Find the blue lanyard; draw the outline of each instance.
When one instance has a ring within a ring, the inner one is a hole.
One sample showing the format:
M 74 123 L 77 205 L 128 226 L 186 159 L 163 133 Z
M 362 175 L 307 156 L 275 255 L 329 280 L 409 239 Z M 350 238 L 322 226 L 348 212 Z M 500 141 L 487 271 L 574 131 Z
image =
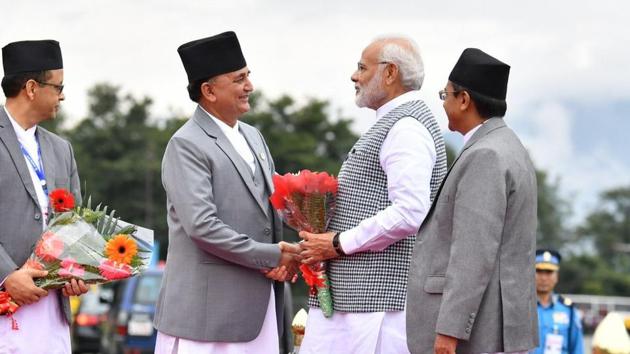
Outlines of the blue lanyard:
M 38 152 L 39 165 L 35 163 L 35 162 L 28 152 L 20 142 L 20 147 L 23 154 L 26 158 L 35 172 L 37 176 L 40 181 L 40 184 L 44 192 L 44 194 L 48 199 L 48 190 L 45 176 L 42 163 L 42 159 L 41 150 L 38 141 L 36 140 L 37 144 Z

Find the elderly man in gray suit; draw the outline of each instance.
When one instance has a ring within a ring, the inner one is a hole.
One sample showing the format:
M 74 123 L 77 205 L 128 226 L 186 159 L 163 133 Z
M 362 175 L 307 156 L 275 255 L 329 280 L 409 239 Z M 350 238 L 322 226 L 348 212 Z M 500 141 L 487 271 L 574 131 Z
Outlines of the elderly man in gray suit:
M 71 145 L 67 141 L 37 125 L 45 120 L 54 119 L 63 98 L 63 65 L 59 42 L 52 40 L 13 42 L 2 48 L 4 76 L 2 80 L 2 88 L 6 97 L 6 106 L 0 108 L 0 289 L 6 290 L 21 308 L 13 315 L 19 326 L 19 331 L 13 331 L 11 320 L 6 316 L 0 316 L 0 353 L 71 353 L 69 326 L 71 319 L 67 296 L 84 294 L 88 289 L 82 281 L 73 280 L 60 290 L 47 291 L 35 286 L 33 279 L 47 275 L 45 271 L 30 269 L 24 265 L 46 224 L 49 209 L 48 192 L 58 188 L 69 189 L 78 200 L 80 196 L 79 179 Z
M 280 242 L 282 224 L 269 202 L 268 198 L 273 189 L 271 177 L 274 172 L 274 165 L 265 141 L 257 129 L 237 120 L 250 109 L 248 100 L 253 88 L 249 78 L 249 71 L 234 31 L 186 43 L 178 49 L 189 80 L 189 97 L 199 104 L 192 118 L 177 131 L 169 142 L 163 158 L 162 179 L 167 195 L 169 242 L 166 268 L 157 304 L 155 326 L 159 330 L 155 353 L 277 353 L 279 349 L 278 333 L 282 325 L 283 280 L 296 270 L 299 247 Z
M 538 339 L 534 275 L 537 187 L 534 169 L 527 152 L 517 137 L 502 119 L 506 110 L 505 100 L 510 67 L 480 50 L 468 48 L 464 51 L 451 73 L 446 88 L 439 92 L 449 121 L 449 129 L 464 134 L 464 147 L 449 171 L 426 219 L 419 231 L 410 269 L 407 302 L 407 340 L 411 353 L 470 353 L 525 352 L 536 347 Z

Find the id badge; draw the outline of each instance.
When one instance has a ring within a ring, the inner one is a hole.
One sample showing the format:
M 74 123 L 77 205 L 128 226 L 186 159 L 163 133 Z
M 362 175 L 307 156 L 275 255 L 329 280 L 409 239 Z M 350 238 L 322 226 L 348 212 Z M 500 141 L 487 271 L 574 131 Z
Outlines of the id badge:
M 558 334 L 548 333 L 545 339 L 544 354 L 562 354 L 563 336 Z

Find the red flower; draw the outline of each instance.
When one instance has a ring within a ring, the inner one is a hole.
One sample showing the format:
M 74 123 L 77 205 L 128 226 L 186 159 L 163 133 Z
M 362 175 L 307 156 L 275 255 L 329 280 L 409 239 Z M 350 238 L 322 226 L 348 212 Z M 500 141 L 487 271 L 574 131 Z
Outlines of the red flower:
M 323 271 L 315 271 L 308 266 L 309 265 L 302 264 L 299 268 L 306 283 L 308 285 L 312 288 L 317 288 L 325 286 L 325 281 L 323 277 Z
M 79 264 L 73 258 L 67 257 L 61 262 L 61 267 L 59 270 L 59 276 L 68 278 L 73 277 L 79 277 L 79 278 L 83 276 L 85 272 L 84 267 Z
M 4 291 L 0 291 L 0 315 L 6 315 L 11 319 L 12 323 L 12 329 L 15 330 L 19 329 L 17 322 L 13 316 L 14 313 L 19 309 L 19 305 L 15 303 L 8 293 Z
M 46 231 L 42 236 L 42 239 L 37 242 L 34 252 L 40 259 L 46 262 L 53 262 L 59 258 L 62 253 L 64 249 L 64 244 L 62 240 L 58 238 L 55 234 L 50 231 Z
M 270 197 L 270 201 L 272 205 L 276 210 L 280 210 L 285 209 L 286 203 L 285 199 L 288 195 L 288 191 L 286 183 L 284 176 L 276 174 L 272 176 L 274 186 L 274 192 Z
M 113 280 L 124 279 L 130 277 L 132 269 L 129 265 L 109 260 L 103 260 L 98 268 L 101 275 L 108 280 Z
M 51 192 L 49 196 L 54 210 L 56 212 L 64 212 L 69 211 L 75 207 L 75 202 L 74 197 L 68 190 L 60 188 L 61 189 L 56 189 Z

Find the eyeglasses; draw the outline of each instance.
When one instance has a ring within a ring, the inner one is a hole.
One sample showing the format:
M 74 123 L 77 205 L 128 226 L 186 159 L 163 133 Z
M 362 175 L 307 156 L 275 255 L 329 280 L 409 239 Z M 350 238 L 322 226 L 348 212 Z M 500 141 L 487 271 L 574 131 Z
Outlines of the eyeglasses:
M 368 68 L 362 62 L 358 62 L 360 63 L 357 63 L 357 70 L 362 72 L 366 70 Z M 382 62 L 377 62 L 376 65 L 385 64 L 393 64 L 392 62 L 386 61 L 380 61 Z
M 50 83 L 36 81 L 39 85 L 55 87 L 54 88 L 57 90 L 58 94 L 61 94 L 64 88 L 64 85 L 61 85 Z
M 439 98 L 442 100 L 446 100 L 447 96 L 447 94 L 456 94 L 462 91 L 452 91 L 440 90 L 439 93 Z

